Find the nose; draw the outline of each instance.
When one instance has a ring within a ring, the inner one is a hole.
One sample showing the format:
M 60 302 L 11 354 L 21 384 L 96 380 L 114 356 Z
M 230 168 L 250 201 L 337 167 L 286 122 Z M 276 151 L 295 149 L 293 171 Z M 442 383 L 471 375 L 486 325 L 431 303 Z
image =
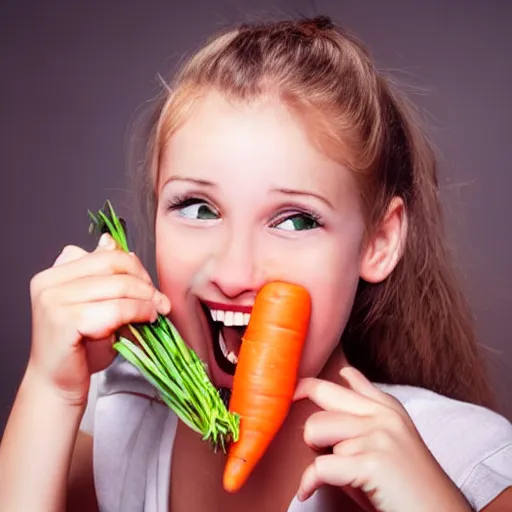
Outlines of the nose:
M 223 242 L 216 255 L 211 275 L 211 281 L 227 298 L 235 298 L 245 294 L 249 294 L 254 293 L 258 286 L 256 272 L 254 244 L 247 233 L 244 235 L 240 233 L 231 233 Z

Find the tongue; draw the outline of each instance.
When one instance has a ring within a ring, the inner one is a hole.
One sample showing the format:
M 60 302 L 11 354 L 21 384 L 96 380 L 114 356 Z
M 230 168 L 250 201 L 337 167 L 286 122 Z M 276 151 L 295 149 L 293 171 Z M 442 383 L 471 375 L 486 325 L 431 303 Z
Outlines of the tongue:
M 237 358 L 240 350 L 242 333 L 240 328 L 234 327 L 230 327 L 222 326 L 221 331 L 228 353 L 232 351 Z

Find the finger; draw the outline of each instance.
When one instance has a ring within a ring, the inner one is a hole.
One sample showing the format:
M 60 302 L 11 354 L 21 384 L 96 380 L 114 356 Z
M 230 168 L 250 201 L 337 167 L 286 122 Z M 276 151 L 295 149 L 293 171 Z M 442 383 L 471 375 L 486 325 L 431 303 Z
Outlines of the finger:
M 359 416 L 342 412 L 319 411 L 311 415 L 305 423 L 304 432 L 304 440 L 308 446 L 314 449 L 321 449 L 335 446 L 341 441 L 368 434 L 374 427 L 374 423 L 371 417 Z
M 93 275 L 100 276 L 105 276 L 115 274 L 132 274 L 149 283 L 152 284 L 151 278 L 139 259 L 135 256 L 120 250 L 110 251 L 103 250 L 89 253 L 83 257 L 69 262 L 63 263 L 39 273 L 32 281 L 32 289 L 35 295 L 50 287 L 62 285 L 70 281 Z
M 116 274 L 116 275 L 105 277 L 88 277 L 73 281 L 53 290 L 60 295 L 61 304 L 74 304 L 123 298 L 137 299 L 144 301 L 153 301 L 160 314 L 167 315 L 170 310 L 170 302 L 168 298 L 154 287 L 146 282 L 141 280 L 137 277 L 127 274 Z
M 341 376 L 351 389 L 362 395 L 385 405 L 395 408 L 397 404 L 395 400 L 391 396 L 377 388 L 372 382 L 368 380 L 364 374 L 355 368 L 350 366 L 348 366 L 341 369 L 339 373 Z
M 313 463 L 306 469 L 302 477 L 297 496 L 300 501 L 308 499 L 320 486 L 325 484 L 344 488 L 344 490 L 366 510 L 370 511 L 374 510 L 367 499 L 361 499 L 361 495 L 355 491 L 362 488 L 365 492 L 372 492 L 367 485 L 367 479 L 365 473 L 365 468 L 368 464 L 368 460 L 367 455 L 360 455 L 344 458 L 334 455 L 324 455 L 317 457 Z
M 71 245 L 67 245 L 69 246 L 64 247 L 54 262 L 53 267 L 59 266 L 59 265 L 80 259 L 81 258 L 88 254 L 88 252 L 81 248 L 77 246 Z
M 77 260 L 81 258 L 89 253 L 80 247 L 73 245 L 67 245 L 61 252 L 55 261 L 53 265 L 54 267 L 62 264 Z M 115 242 L 111 236 L 107 233 L 104 233 L 100 238 L 96 250 L 111 250 L 116 248 Z
M 89 371 L 92 374 L 108 366 L 114 359 L 117 353 L 113 347 L 116 336 L 113 334 L 105 339 L 94 340 L 84 339 L 84 343 Z
M 333 446 L 333 454 L 345 458 L 366 453 L 368 453 L 371 449 L 369 436 L 360 436 L 341 441 L 337 443 Z
M 371 415 L 376 413 L 379 405 L 374 401 L 340 385 L 327 381 L 315 378 L 304 378 L 299 381 L 294 396 L 294 400 L 299 400 L 304 398 L 308 398 L 324 410 L 344 412 L 361 415 Z
M 103 233 L 99 239 L 97 245 L 96 250 L 114 250 L 118 247 L 115 241 L 112 236 L 108 233 Z
M 77 331 L 81 336 L 95 340 L 105 339 L 121 327 L 130 323 L 147 322 L 155 322 L 158 313 L 154 304 L 152 301 L 143 301 L 126 298 L 111 300 L 94 302 L 86 304 L 78 304 L 70 308 L 70 313 L 75 319 L 75 325 L 77 325 Z

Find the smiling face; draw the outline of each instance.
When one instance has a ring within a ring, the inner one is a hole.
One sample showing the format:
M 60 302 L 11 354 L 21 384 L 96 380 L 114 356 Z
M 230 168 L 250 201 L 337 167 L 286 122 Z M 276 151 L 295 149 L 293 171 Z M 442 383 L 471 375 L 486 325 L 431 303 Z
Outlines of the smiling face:
M 358 203 L 356 185 L 349 171 L 320 153 L 311 143 L 301 126 L 281 104 L 270 100 L 235 104 L 212 92 L 198 102 L 186 123 L 171 137 L 163 154 L 157 184 L 156 239 L 156 262 L 160 288 L 170 298 L 172 306 L 171 318 L 187 342 L 208 365 L 216 386 L 230 387 L 233 378 L 220 368 L 230 371 L 216 356 L 214 347 L 219 347 L 218 330 L 209 328 L 208 308 L 242 313 L 213 313 L 213 320 L 222 320 L 226 323 L 245 323 L 258 290 L 266 281 L 283 280 L 300 284 L 308 290 L 312 299 L 312 316 L 300 371 L 301 376 L 318 375 L 337 345 L 351 309 L 360 273 L 364 227 L 364 221 Z M 235 329 L 222 329 L 225 348 L 236 355 L 240 336 Z

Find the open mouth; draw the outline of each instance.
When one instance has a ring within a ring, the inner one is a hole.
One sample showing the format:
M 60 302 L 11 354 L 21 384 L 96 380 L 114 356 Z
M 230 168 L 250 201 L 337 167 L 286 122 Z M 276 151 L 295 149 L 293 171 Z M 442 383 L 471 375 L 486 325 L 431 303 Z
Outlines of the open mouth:
M 213 347 L 213 353 L 217 364 L 220 369 L 227 374 L 232 376 L 235 372 L 243 336 L 249 322 L 250 314 L 236 311 L 232 311 L 221 309 L 210 309 L 206 304 L 201 303 L 209 324 Z

